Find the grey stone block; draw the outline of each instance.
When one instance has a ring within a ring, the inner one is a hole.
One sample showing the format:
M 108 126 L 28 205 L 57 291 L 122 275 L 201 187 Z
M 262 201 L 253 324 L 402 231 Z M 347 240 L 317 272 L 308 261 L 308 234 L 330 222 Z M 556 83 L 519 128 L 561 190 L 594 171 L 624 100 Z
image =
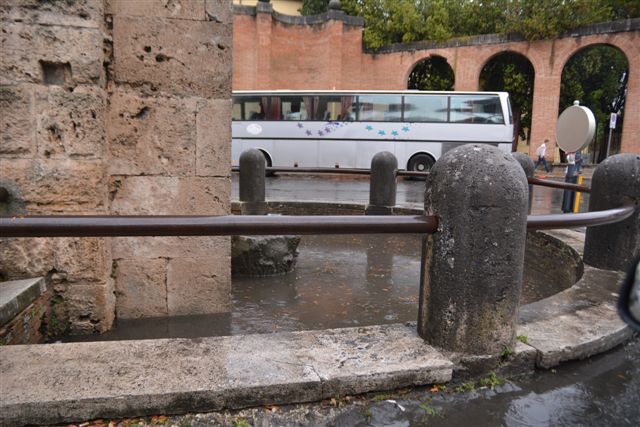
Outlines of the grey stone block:
M 43 277 L 30 279 L 0 282 L 0 326 L 2 326 L 11 320 L 45 292 L 47 288 L 46 282 Z

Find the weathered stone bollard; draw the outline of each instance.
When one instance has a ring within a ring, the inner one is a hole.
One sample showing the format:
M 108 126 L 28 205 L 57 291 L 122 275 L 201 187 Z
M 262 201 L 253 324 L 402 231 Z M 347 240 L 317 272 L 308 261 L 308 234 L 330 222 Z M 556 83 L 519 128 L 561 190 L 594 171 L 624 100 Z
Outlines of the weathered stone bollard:
M 592 177 L 591 190 L 589 202 L 589 211 L 598 211 L 616 208 L 633 203 L 636 207 L 635 214 L 623 221 L 612 224 L 592 227 L 587 228 L 585 241 L 584 258 L 585 263 L 595 267 L 610 270 L 626 271 L 632 261 L 640 256 L 640 154 L 619 154 L 608 158 L 597 166 Z
M 511 153 L 515 160 L 519 162 L 523 169 L 527 178 L 530 178 L 534 176 L 535 166 L 530 156 L 524 153 L 519 153 Z M 533 197 L 533 184 L 528 186 L 529 191 L 528 204 L 528 212 L 531 213 Z
M 396 172 L 398 163 L 396 158 L 391 152 L 383 151 L 374 155 L 371 162 L 370 185 L 370 201 L 365 212 L 368 215 L 391 215 L 396 202 Z
M 471 354 L 497 354 L 515 342 L 516 320 L 522 283 L 525 250 L 528 185 L 523 169 L 513 157 L 494 147 L 474 144 L 460 147 L 448 152 L 436 162 L 428 178 L 425 196 L 425 214 L 439 217 L 438 232 L 425 238 L 423 255 L 418 323 L 418 332 L 429 343 L 446 350 Z
M 244 215 L 262 215 L 266 214 L 265 191 L 265 158 L 261 151 L 254 149 L 249 149 L 241 154 L 239 162 L 239 199 L 242 203 L 240 212 Z

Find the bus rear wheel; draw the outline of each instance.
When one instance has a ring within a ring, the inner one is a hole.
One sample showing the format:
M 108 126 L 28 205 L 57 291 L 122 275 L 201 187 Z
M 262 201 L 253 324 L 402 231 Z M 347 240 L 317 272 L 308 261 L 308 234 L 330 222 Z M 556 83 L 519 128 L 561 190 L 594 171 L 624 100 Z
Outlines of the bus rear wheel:
M 264 151 L 260 150 L 262 153 L 265 159 L 265 166 L 268 167 L 272 167 L 272 161 L 269 155 Z M 268 177 L 275 176 L 275 172 L 271 171 L 266 171 L 264 175 Z
M 434 164 L 435 160 L 430 156 L 423 153 L 414 155 L 408 162 L 407 170 L 411 171 L 420 172 L 428 172 Z

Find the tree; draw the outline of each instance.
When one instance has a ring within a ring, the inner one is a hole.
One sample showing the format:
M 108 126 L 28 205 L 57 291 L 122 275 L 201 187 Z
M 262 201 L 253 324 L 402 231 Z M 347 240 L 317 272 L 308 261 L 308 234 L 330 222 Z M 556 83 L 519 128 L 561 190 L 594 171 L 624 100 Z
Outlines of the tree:
M 454 75 L 453 71 L 445 58 L 434 55 L 417 63 L 409 75 L 408 84 L 408 89 L 427 90 L 437 90 L 448 91 L 453 90 L 454 84 Z
M 562 72 L 559 112 L 572 105 L 574 100 L 579 100 L 580 104 L 592 110 L 596 119 L 597 125 L 596 146 L 600 146 L 600 154 L 604 153 L 603 147 L 606 139 L 610 114 L 616 110 L 620 109 L 622 114 L 624 104 L 613 106 L 615 100 L 620 94 L 624 95 L 626 84 L 623 78 L 628 71 L 628 62 L 624 54 L 616 48 L 606 45 L 594 45 L 582 49 L 569 59 Z M 618 119 L 617 128 L 619 133 L 624 116 L 621 114 Z
M 514 138 L 512 152 L 517 150 L 518 137 L 526 138 L 524 129 L 530 129 L 534 79 L 534 68 L 527 58 L 517 53 L 505 52 L 491 59 L 483 68 L 480 75 L 480 89 L 488 91 L 504 91 L 509 93 L 511 102 L 514 125 Z
M 302 7 L 299 11 L 303 16 L 310 15 L 314 15 L 326 12 L 328 10 L 328 6 L 329 0 L 304 0 Z

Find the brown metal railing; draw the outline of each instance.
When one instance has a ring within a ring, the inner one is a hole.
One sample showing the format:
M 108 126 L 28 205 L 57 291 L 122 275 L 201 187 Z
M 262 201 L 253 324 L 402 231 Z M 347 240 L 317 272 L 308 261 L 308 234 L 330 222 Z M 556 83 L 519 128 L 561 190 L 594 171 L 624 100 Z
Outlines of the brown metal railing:
M 264 171 L 275 173 L 291 173 L 314 174 L 337 174 L 360 175 L 370 175 L 370 169 L 352 168 L 295 167 L 266 167 Z M 553 181 L 531 177 L 527 179 L 529 184 L 561 189 L 578 191 L 585 193 L 590 193 L 590 188 L 585 186 L 569 183 Z M 429 176 L 429 172 L 425 172 L 402 170 L 396 170 L 396 176 L 421 177 Z M 239 172 L 239 166 L 233 166 L 231 172 Z
M 95 237 L 138 236 L 184 236 L 312 234 L 320 234 L 427 233 L 435 233 L 438 226 L 438 219 L 433 216 L 416 216 L 46 216 L 0 217 L 0 237 Z M 574 214 L 527 216 L 527 228 L 531 230 L 593 226 L 608 224 L 621 221 L 634 214 L 635 206 L 627 206 L 619 208 L 595 212 Z

